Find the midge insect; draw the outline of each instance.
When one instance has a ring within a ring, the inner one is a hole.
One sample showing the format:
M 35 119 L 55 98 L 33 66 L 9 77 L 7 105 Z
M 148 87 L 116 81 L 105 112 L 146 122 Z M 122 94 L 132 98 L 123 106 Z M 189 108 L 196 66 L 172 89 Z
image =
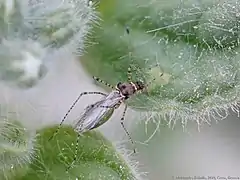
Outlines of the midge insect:
M 105 97 L 93 104 L 86 107 L 83 113 L 76 121 L 73 127 L 78 134 L 77 140 L 76 141 L 76 145 L 74 157 L 72 164 L 76 161 L 80 134 L 85 132 L 96 128 L 100 126 L 110 119 L 115 109 L 117 109 L 121 104 L 132 96 L 143 91 L 148 86 L 141 81 L 132 81 L 131 72 L 131 68 L 129 67 L 127 72 L 128 76 L 128 82 L 120 82 L 114 87 L 106 82 L 94 76 L 93 79 L 113 89 L 113 91 L 107 94 L 100 92 L 82 92 L 77 98 L 71 106 L 61 121 L 60 125 L 56 131 L 53 136 L 51 136 L 49 140 L 53 138 L 58 131 L 68 115 L 82 96 L 85 95 L 101 95 Z M 122 126 L 125 132 L 129 138 L 134 147 L 134 154 L 136 151 L 133 141 L 129 133 L 125 127 L 124 124 L 125 115 L 127 110 L 127 106 L 126 103 L 124 108 L 122 116 L 120 120 Z M 127 27 L 127 32 L 129 35 L 129 30 Z M 70 165 L 67 170 L 72 166 Z
M 105 96 L 102 99 L 91 105 L 87 106 L 84 112 L 77 120 L 77 121 L 73 127 L 78 134 L 76 145 L 75 153 L 73 163 L 76 161 L 80 134 L 85 132 L 96 128 L 100 126 L 109 120 L 115 109 L 117 109 L 122 103 L 133 95 L 137 93 L 143 91 L 146 86 L 142 81 L 138 81 L 132 82 L 130 75 L 128 78 L 128 82 L 121 83 L 120 81 L 115 88 L 109 84 L 102 80 L 96 77 L 93 77 L 95 80 L 114 89 L 109 94 L 105 94 L 101 92 L 82 92 L 77 98 L 67 112 L 63 118 L 58 128 L 54 134 L 49 140 L 53 138 L 53 137 L 58 131 L 68 115 L 82 96 L 85 95 L 89 95 L 93 94 Z M 129 133 L 125 127 L 124 124 L 125 115 L 127 110 L 127 106 L 125 103 L 125 107 L 120 121 L 123 128 L 125 132 L 128 136 L 132 144 L 134 145 L 134 143 Z M 129 76 L 131 73 L 129 67 L 128 72 Z M 135 146 L 134 147 L 134 154 L 136 151 Z

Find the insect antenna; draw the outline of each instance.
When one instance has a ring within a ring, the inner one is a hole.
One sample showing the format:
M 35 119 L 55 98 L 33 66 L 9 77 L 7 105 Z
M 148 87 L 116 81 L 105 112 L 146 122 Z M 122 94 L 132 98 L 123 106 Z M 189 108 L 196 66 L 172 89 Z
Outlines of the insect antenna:
M 128 67 L 128 73 L 127 71 L 128 78 L 128 82 L 132 82 L 132 76 L 131 67 Z
M 133 61 L 132 56 L 132 49 L 130 45 L 131 45 L 131 41 L 130 37 L 129 33 L 130 35 L 130 30 L 129 26 L 126 26 L 125 30 L 127 34 L 127 36 L 129 36 L 128 40 L 129 38 L 128 46 L 128 55 L 131 62 Z M 131 63 L 130 66 L 128 68 L 127 74 L 128 82 L 132 82 L 132 69 L 131 71 L 132 67 L 131 69 Z
M 93 94 L 97 95 L 101 95 L 106 96 L 106 94 L 101 92 L 84 92 L 80 94 L 71 106 L 67 112 L 64 116 L 56 131 L 54 133 L 49 139 L 50 140 L 58 133 L 63 123 L 68 115 L 75 106 L 76 104 L 83 95 L 93 95 Z

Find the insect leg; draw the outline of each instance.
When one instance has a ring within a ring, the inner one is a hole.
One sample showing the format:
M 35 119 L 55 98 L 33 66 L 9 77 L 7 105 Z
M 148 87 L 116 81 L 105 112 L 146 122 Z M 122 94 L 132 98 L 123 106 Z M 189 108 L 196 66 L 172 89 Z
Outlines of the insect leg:
M 125 114 L 126 114 L 127 109 L 127 105 L 125 105 L 125 106 L 121 120 L 121 124 L 125 132 L 128 136 L 130 140 L 134 147 L 133 152 L 136 153 L 136 150 L 135 145 L 130 135 L 130 133 L 129 133 L 124 125 Z
M 78 147 L 79 145 L 79 140 L 81 135 L 78 133 L 78 134 L 75 147 L 75 151 L 74 158 L 71 164 L 67 167 L 66 171 L 68 171 L 72 166 L 75 162 L 77 158 Z
M 105 108 L 112 108 L 116 109 L 121 105 L 122 101 L 119 101 L 116 105 L 112 106 L 102 106 L 102 105 L 98 107 Z
M 85 95 L 96 94 L 106 96 L 108 96 L 104 93 L 100 92 L 85 92 L 81 93 L 71 106 L 67 112 L 64 116 L 59 125 L 59 126 L 55 132 L 49 139 L 50 140 L 57 134 L 60 128 L 68 115 L 74 107 L 81 97 L 81 96 Z
M 99 82 L 100 83 L 101 83 L 113 89 L 115 89 L 113 86 L 106 82 L 97 77 L 93 76 L 93 79 Z

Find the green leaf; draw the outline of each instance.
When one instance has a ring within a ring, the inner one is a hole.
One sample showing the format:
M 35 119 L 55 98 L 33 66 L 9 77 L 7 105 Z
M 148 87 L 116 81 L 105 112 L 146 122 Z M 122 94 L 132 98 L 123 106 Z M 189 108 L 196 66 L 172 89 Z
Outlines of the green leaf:
M 28 172 L 22 177 L 16 177 L 17 180 L 33 180 L 31 179 L 40 180 L 45 179 L 52 180 L 50 179 L 67 180 L 93 180 L 100 179 L 107 180 L 111 179 L 128 180 L 135 179 L 134 174 L 131 168 L 111 143 L 107 140 L 97 131 L 91 131 L 83 134 L 79 140 L 79 145 L 77 153 L 77 159 L 67 173 L 66 170 L 73 161 L 77 136 L 72 127 L 62 127 L 53 139 L 49 141 L 49 139 L 57 129 L 57 127 L 52 128 L 47 128 L 40 131 L 36 144 L 36 153 L 35 158 L 29 168 Z
M 25 173 L 29 164 L 31 163 L 33 154 L 34 154 L 34 150 L 33 148 L 35 140 L 35 132 L 31 132 L 27 130 L 17 121 L 12 120 L 8 118 L 3 118 L 2 114 L 0 114 L 0 170 L 0 178 L 3 179 L 10 179 L 16 175 L 16 174 L 21 175 Z
M 237 60 L 239 52 L 239 19 L 238 14 L 239 4 L 237 0 L 232 0 L 228 2 L 200 1 L 185 1 L 171 0 L 164 3 L 161 1 L 151 1 L 151 3 L 144 1 L 125 1 L 115 0 L 114 3 L 108 4 L 104 0 L 100 2 L 99 11 L 101 12 L 103 20 L 101 24 L 101 28 L 96 28 L 92 38 L 94 45 L 88 48 L 88 54 L 81 58 L 81 62 L 89 73 L 114 85 L 118 83 L 127 81 L 127 71 L 128 67 L 132 67 L 133 82 L 139 80 L 143 80 L 148 87 L 148 96 L 142 93 L 129 99 L 127 103 L 133 108 L 138 110 L 152 112 L 145 115 L 158 118 L 162 117 L 171 124 L 179 120 L 185 126 L 188 121 L 196 121 L 199 125 L 205 122 L 209 123 L 212 119 L 222 119 L 226 117 L 229 108 L 235 109 L 239 100 L 239 64 Z M 126 26 L 131 33 L 126 34 Z

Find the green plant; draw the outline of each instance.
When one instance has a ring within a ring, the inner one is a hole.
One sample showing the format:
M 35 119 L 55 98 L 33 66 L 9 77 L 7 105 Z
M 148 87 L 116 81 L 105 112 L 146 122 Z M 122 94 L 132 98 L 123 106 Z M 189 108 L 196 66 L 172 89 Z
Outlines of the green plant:
M 6 114 L 1 113 L 0 124 L 0 165 L 1 169 L 0 173 L 1 179 L 19 180 L 46 179 L 59 179 L 63 180 L 68 179 L 77 180 L 104 179 L 119 179 L 124 180 L 141 179 L 140 175 L 136 170 L 136 165 L 129 160 L 127 151 L 125 151 L 123 147 L 114 147 L 99 131 L 93 131 L 85 133 L 80 137 L 77 155 L 77 160 L 72 164 L 75 153 L 77 134 L 72 127 L 67 126 L 63 126 L 53 139 L 49 141 L 50 138 L 59 126 L 53 127 L 42 128 L 36 133 L 25 128 L 20 123 L 19 119 L 14 121 Z M 72 166 L 67 173 L 66 171 L 70 164 Z
M 73 131 L 72 127 L 65 127 L 61 128 L 59 133 L 55 137 L 51 142 L 49 139 L 56 130 L 57 127 L 51 128 L 43 129 L 39 131 L 40 135 L 37 139 L 36 147 L 37 151 L 36 156 L 29 168 L 28 172 L 24 176 L 15 179 L 24 180 L 41 179 L 46 178 L 50 180 L 53 179 L 66 180 L 64 179 L 81 180 L 108 179 L 130 180 L 137 178 L 139 179 L 139 175 L 126 163 L 122 155 L 119 154 L 109 141 L 104 138 L 100 133 L 96 131 L 92 131 L 84 134 L 80 139 L 79 144 L 79 149 L 77 153 L 77 159 L 67 173 L 66 171 L 67 167 L 72 163 L 75 151 L 75 147 L 77 135 L 78 134 Z
M 163 1 L 143 1 L 135 0 L 131 1 L 123 0 L 104 0 L 99 3 L 99 9 L 102 19 L 101 28 L 95 28 L 95 33 L 92 37 L 92 41 L 96 43 L 88 49 L 88 54 L 81 58 L 81 62 L 90 73 L 112 84 L 127 80 L 127 69 L 130 65 L 133 71 L 134 79 L 141 79 L 148 83 L 152 82 L 148 88 L 149 94 L 148 96 L 141 94 L 129 100 L 128 104 L 133 108 L 141 112 L 146 115 L 141 119 L 146 120 L 149 116 L 156 120 L 165 120 L 169 126 L 173 126 L 179 121 L 185 127 L 188 121 L 197 121 L 198 127 L 203 123 L 210 123 L 212 119 L 218 120 L 223 119 L 228 115 L 229 108 L 237 112 L 239 97 L 239 89 L 240 85 L 239 78 L 239 14 L 240 2 L 233 0 L 224 2 L 214 1 L 181 1 L 177 0 Z M 126 27 L 131 31 L 128 35 L 126 32 Z
M 4 106 L 1 106 L 0 111 L 0 165 L 1 169 L 0 174 L 1 179 L 10 179 L 17 174 L 24 174 L 26 171 L 29 164 L 31 164 L 32 160 L 34 156 L 35 132 L 25 129 L 17 119 L 16 117 L 11 116 L 10 112 L 3 112 Z
M 21 123 L 24 117 L 20 116 L 12 117 L 8 114 L 22 114 L 18 110 L 11 108 L 8 103 L 1 100 L 0 113 L 0 179 L 17 180 L 47 179 L 50 180 L 60 179 L 64 180 L 69 179 L 73 180 L 118 179 L 124 180 L 141 179 L 140 173 L 136 172 L 136 164 L 129 160 L 129 153 L 122 147 L 114 147 L 99 131 L 93 131 L 85 133 L 80 137 L 76 163 L 66 172 L 67 167 L 72 163 L 75 154 L 77 134 L 72 127 L 66 126 L 62 126 L 59 133 L 49 142 L 49 139 L 59 126 L 42 128 L 41 126 L 37 132 L 31 131 Z M 20 87 L 29 88 L 33 86 L 37 86 L 37 82 L 46 74 L 48 69 L 46 57 L 58 50 L 63 49 L 81 55 L 87 37 L 91 32 L 91 28 L 97 19 L 96 13 L 94 10 L 94 5 L 87 0 L 51 1 L 39 1 L 19 0 L 5 1 L 0 0 L 0 80 Z M 2 113 L 5 108 L 7 113 Z M 16 90 L 11 85 L 12 90 Z M 4 92 L 0 95 L 4 96 Z M 23 102 L 20 106 L 24 106 Z
M 8 1 L 2 0 L 0 2 L 0 79 L 22 88 L 29 88 L 36 85 L 40 79 L 42 79 L 48 70 L 49 56 L 58 50 L 63 49 L 81 56 L 87 36 L 90 34 L 92 25 L 98 20 L 94 10 L 94 6 L 90 6 L 87 0 L 61 1 L 61 0 L 52 2 L 46 1 L 13 0 Z

